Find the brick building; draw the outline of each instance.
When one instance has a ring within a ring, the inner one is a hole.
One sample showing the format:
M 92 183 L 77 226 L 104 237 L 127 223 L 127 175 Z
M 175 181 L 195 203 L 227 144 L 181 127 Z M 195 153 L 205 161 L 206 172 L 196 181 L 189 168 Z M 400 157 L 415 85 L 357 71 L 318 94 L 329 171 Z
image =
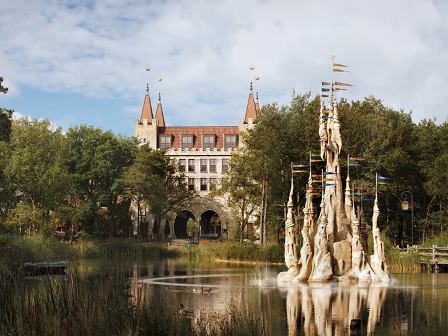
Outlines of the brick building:
M 167 155 L 178 161 L 188 180 L 188 188 L 195 192 L 196 196 L 190 205 L 177 214 L 169 213 L 158 224 L 151 214 L 143 214 L 143 222 L 147 224 L 149 235 L 157 239 L 178 238 L 187 238 L 187 222 L 190 218 L 195 221 L 199 230 L 200 237 L 211 239 L 226 236 L 227 226 L 230 222 L 229 210 L 225 199 L 221 200 L 213 199 L 207 195 L 219 185 L 227 169 L 232 152 L 240 146 L 240 133 L 253 126 L 259 111 L 258 99 L 254 98 L 251 84 L 244 116 L 241 125 L 227 126 L 166 126 L 160 94 L 154 116 L 148 88 L 144 99 L 140 117 L 135 123 L 134 136 L 143 144 L 147 144 L 154 149 L 159 148 L 167 148 Z

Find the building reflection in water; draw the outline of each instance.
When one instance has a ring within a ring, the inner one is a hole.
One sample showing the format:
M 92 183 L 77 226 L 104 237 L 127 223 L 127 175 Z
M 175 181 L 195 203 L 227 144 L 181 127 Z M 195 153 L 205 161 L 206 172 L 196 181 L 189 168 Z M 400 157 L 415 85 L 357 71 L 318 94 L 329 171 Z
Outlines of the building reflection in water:
M 308 336 L 315 335 L 323 336 L 336 335 L 372 335 L 379 320 L 386 296 L 387 288 L 368 284 L 351 286 L 341 283 L 321 283 L 317 284 L 298 284 L 297 287 L 287 288 L 286 308 L 287 312 L 288 332 L 290 336 L 304 335 Z M 368 314 L 367 319 L 364 317 Z

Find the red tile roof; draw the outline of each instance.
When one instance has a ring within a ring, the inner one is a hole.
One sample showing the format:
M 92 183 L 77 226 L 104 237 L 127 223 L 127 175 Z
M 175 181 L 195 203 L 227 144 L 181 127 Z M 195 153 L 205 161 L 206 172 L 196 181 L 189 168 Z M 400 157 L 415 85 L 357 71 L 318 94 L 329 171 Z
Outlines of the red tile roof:
M 224 135 L 239 135 L 239 126 L 169 126 L 159 128 L 159 134 L 164 135 L 172 135 L 172 148 L 177 149 L 181 148 L 181 135 L 193 135 L 194 137 L 193 141 L 194 141 L 193 147 L 197 149 L 203 148 L 203 135 L 215 135 L 215 148 L 224 148 Z

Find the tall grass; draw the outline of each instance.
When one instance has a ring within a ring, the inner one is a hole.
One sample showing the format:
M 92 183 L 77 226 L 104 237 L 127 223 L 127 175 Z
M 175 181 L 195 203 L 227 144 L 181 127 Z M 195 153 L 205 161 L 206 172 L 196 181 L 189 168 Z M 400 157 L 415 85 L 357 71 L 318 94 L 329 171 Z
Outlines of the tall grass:
M 436 245 L 440 247 L 447 247 L 448 245 L 448 230 L 446 230 L 436 235 L 432 236 L 428 239 L 422 244 L 425 247 L 431 247 L 434 245 Z
M 161 244 L 149 244 L 130 239 L 115 239 L 104 241 L 82 241 L 70 244 L 40 235 L 27 236 L 11 235 L 0 235 L 0 263 L 6 264 L 11 269 L 18 269 L 25 262 L 61 259 L 74 260 L 72 259 L 105 257 L 108 258 L 149 258 L 158 259 L 163 258 L 176 257 L 181 254 L 177 250 L 168 248 Z
M 97 274 L 83 281 L 76 273 L 62 279 L 47 279 L 38 283 L 25 281 L 2 269 L 0 273 L 0 335 L 104 335 L 262 335 L 266 333 L 266 325 L 263 321 L 244 308 L 231 307 L 225 316 L 214 317 L 202 316 L 200 320 L 184 318 L 166 299 L 163 294 L 147 296 L 143 290 L 131 291 L 128 281 L 122 273 Z
M 190 261 L 212 261 L 218 259 L 245 261 L 272 262 L 284 262 L 284 249 L 283 245 L 273 244 L 263 247 L 249 243 L 243 243 L 232 241 L 226 241 L 222 242 L 202 242 L 198 245 L 188 247 L 188 256 Z

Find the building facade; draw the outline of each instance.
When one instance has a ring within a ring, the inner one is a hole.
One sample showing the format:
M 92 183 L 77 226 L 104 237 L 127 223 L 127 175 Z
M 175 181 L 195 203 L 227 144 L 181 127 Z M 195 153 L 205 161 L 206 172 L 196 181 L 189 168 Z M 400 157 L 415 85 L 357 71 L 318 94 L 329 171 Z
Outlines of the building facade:
M 135 123 L 134 135 L 142 144 L 146 144 L 155 149 L 164 148 L 170 158 L 177 160 L 188 181 L 188 188 L 193 191 L 196 195 L 191 203 L 178 213 L 169 213 L 158 224 L 151 214 L 143 214 L 142 222 L 147 224 L 148 236 L 157 239 L 178 239 L 187 238 L 187 224 L 189 220 L 196 222 L 200 238 L 212 239 L 221 238 L 226 238 L 228 225 L 230 221 L 230 212 L 225 198 L 215 199 L 209 197 L 210 192 L 218 188 L 228 168 L 232 152 L 241 146 L 240 139 L 241 133 L 255 124 L 259 109 L 258 98 L 254 98 L 251 85 L 243 121 L 240 125 L 228 126 L 166 126 L 160 94 L 154 116 L 148 88 L 144 99 L 140 117 Z

